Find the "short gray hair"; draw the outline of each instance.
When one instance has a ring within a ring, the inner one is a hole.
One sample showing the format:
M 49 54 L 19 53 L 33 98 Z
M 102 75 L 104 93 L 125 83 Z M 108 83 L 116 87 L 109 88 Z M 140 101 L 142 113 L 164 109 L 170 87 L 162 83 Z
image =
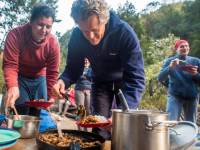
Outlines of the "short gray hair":
M 95 15 L 99 18 L 100 23 L 107 23 L 109 19 L 109 8 L 105 0 L 75 0 L 72 5 L 71 11 L 71 15 L 75 22 L 87 20 L 90 16 Z

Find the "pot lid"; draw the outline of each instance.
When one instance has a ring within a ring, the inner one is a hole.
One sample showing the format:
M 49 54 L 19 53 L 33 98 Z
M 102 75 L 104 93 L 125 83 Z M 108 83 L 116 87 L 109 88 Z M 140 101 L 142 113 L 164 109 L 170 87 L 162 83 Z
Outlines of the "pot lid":
M 197 125 L 191 122 L 187 121 L 182 121 L 178 122 L 178 124 L 171 128 L 170 129 L 170 149 L 173 150 L 177 150 L 182 149 L 188 147 L 193 144 L 198 133 L 198 129 Z

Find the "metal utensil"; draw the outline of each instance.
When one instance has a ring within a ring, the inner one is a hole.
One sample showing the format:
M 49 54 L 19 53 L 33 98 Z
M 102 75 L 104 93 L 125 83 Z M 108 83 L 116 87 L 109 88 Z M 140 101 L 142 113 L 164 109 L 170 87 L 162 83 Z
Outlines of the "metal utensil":
M 8 108 L 7 106 L 5 109 L 5 113 L 8 119 L 10 115 L 13 115 L 13 120 L 14 118 L 13 123 L 13 127 L 16 128 L 22 128 L 24 124 L 24 119 L 23 121 L 21 115 L 18 114 L 18 111 L 17 111 L 15 106 L 13 106 L 11 107 Z M 12 113 L 14 110 L 14 114 Z
M 65 100 L 64 109 L 62 113 L 61 112 L 62 116 L 66 116 L 64 115 L 66 114 L 69 107 L 71 103 L 69 99 L 69 94 L 66 93 L 61 95 L 63 96 Z
M 51 117 L 56 124 L 59 137 L 62 138 L 63 138 L 63 136 L 61 128 L 61 119 L 62 121 L 61 116 L 51 113 L 50 109 L 49 108 L 47 109 Z
M 80 120 L 85 118 L 86 116 L 86 110 L 84 106 L 83 105 L 79 105 L 77 109 L 77 115 L 76 120 Z
M 62 95 L 65 100 L 69 103 L 71 103 L 69 99 L 69 96 L 71 96 L 67 93 L 63 93 Z
M 24 123 L 24 122 L 21 117 L 18 113 L 18 112 L 15 106 L 12 106 L 12 108 L 14 111 L 16 119 L 14 122 L 13 126 L 16 128 L 20 128 L 23 127 Z
M 56 123 L 59 137 L 62 138 L 63 138 L 63 136 L 61 126 L 61 122 L 57 120 L 56 119 Z
M 118 94 L 118 95 L 121 102 L 123 106 L 122 110 L 123 108 L 123 111 L 129 111 L 130 110 L 128 104 L 127 105 L 127 101 L 124 96 L 124 95 L 121 90 L 120 88 Z
M 70 145 L 70 150 L 81 150 L 80 143 L 76 142 L 71 142 Z
M 12 106 L 12 110 L 13 109 L 17 119 L 20 120 L 21 120 L 21 118 L 19 114 L 18 115 L 18 111 L 17 111 L 15 106 Z

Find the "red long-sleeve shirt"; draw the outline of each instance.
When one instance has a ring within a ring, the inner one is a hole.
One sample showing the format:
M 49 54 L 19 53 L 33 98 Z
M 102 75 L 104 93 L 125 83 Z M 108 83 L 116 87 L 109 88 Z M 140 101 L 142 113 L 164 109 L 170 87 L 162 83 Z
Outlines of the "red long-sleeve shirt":
M 7 36 L 5 43 L 4 52 L 3 62 L 3 66 L 4 76 L 7 88 L 18 86 L 18 75 L 21 75 L 25 77 L 30 77 L 32 78 L 42 76 L 46 76 L 47 80 L 47 85 L 49 99 L 51 97 L 51 93 L 52 87 L 55 83 L 57 80 L 59 71 L 60 55 L 60 49 L 59 44 L 56 38 L 51 34 L 49 34 L 43 42 L 39 44 L 35 42 L 32 38 L 31 32 L 31 28 L 30 24 L 26 24 L 24 25 L 16 28 L 10 31 Z

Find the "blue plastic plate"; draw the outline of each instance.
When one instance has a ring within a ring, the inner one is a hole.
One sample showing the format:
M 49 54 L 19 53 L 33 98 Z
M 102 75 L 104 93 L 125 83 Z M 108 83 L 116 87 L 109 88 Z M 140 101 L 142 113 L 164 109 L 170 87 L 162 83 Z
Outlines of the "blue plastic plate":
M 6 144 L 0 145 L 0 149 L 6 149 L 10 147 L 11 147 L 16 144 L 16 140 L 13 141 L 13 142 Z
M 21 134 L 20 136 L 20 133 L 14 130 L 8 129 L 4 128 L 6 129 L 3 128 L 0 128 L 0 146 L 2 146 L 6 144 L 9 144 L 13 142 L 16 142 L 17 139 L 20 138 Z

